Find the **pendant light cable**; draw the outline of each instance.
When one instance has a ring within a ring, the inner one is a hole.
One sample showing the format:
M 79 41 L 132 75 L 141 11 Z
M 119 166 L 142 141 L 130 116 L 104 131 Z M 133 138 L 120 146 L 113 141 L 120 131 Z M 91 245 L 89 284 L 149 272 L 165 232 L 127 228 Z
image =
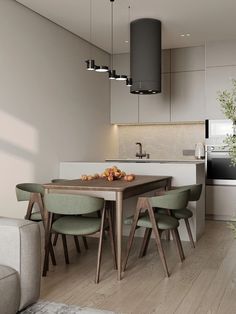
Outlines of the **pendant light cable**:
M 92 44 L 92 0 L 90 0 L 90 5 L 89 10 L 90 16 L 89 33 L 89 43 L 90 41 L 89 45 L 90 45 L 89 49 L 90 59 L 89 59 L 85 61 L 87 65 L 87 70 L 92 71 L 96 69 L 95 61 L 96 60 L 92 59 L 92 53 L 93 49 Z
M 128 10 L 128 39 L 127 39 L 130 44 L 130 24 L 131 18 L 130 11 L 131 7 L 129 3 Z M 131 87 L 132 85 L 132 78 L 130 77 L 130 73 L 128 78 L 127 76 L 126 82 L 126 86 L 128 87 Z
M 113 52 L 114 54 L 113 47 L 113 31 L 114 15 L 114 10 L 113 6 L 114 0 L 110 0 L 111 4 L 111 68 L 109 72 L 109 79 L 116 79 L 116 72 L 113 68 L 114 64 L 113 63 Z

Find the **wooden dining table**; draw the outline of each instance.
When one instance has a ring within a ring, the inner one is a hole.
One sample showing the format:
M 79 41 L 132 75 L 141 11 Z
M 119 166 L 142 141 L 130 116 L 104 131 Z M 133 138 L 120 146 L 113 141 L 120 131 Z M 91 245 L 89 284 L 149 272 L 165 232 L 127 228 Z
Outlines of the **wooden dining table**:
M 95 179 L 87 181 L 82 181 L 81 179 L 71 180 L 66 180 L 61 182 L 44 184 L 45 193 L 54 193 L 58 192 L 60 193 L 87 194 L 87 195 L 103 197 L 108 201 L 114 201 L 116 212 L 115 216 L 116 228 L 116 242 L 117 264 L 117 277 L 120 281 L 122 277 L 122 247 L 123 225 L 123 200 L 135 196 L 139 195 L 162 188 L 167 190 L 171 184 L 171 176 L 163 176 L 137 175 L 133 181 L 129 182 L 123 179 L 119 180 L 109 181 L 104 178 Z M 45 209 L 45 220 L 47 220 L 47 212 Z

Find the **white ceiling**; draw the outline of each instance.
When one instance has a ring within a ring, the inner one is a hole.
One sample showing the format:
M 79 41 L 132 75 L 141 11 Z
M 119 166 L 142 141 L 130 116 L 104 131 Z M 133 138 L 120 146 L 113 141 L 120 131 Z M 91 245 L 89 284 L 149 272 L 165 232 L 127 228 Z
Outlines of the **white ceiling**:
M 156 18 L 162 20 L 162 47 L 167 48 L 182 47 L 200 45 L 209 40 L 236 39 L 236 0 L 115 0 L 114 5 L 114 53 L 123 53 L 129 51 L 129 43 L 125 43 L 129 36 L 129 30 L 128 5 L 130 5 L 131 20 L 146 17 Z M 84 39 L 90 41 L 90 0 L 15 0 L 38 13 L 59 25 L 60 25 Z M 91 42 L 97 46 L 105 50 L 110 52 L 111 42 L 110 36 L 111 30 L 111 4 L 109 0 L 92 0 L 92 37 Z M 182 33 L 189 33 L 191 36 L 180 37 Z

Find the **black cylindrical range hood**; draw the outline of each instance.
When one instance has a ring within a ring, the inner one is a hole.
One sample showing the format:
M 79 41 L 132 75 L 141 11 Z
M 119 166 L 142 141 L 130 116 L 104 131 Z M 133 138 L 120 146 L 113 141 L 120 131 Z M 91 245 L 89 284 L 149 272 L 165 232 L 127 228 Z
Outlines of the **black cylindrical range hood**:
M 161 23 L 158 19 L 144 18 L 131 22 L 130 37 L 130 70 L 133 83 L 130 89 L 130 92 L 136 94 L 153 94 L 161 92 Z

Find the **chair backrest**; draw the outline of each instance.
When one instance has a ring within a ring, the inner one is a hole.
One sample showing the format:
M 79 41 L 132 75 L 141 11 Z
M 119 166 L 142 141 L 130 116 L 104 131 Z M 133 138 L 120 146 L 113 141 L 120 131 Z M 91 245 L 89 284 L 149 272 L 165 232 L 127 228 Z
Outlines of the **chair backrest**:
M 193 185 L 189 185 L 177 187 L 176 189 L 172 190 L 166 192 L 166 194 L 170 194 L 182 191 L 189 190 L 190 190 L 189 197 L 189 201 L 198 201 L 201 195 L 202 188 L 202 184 L 195 184 Z
M 104 206 L 105 202 L 103 198 L 95 197 L 84 195 L 67 194 L 63 194 L 49 193 L 50 194 L 45 194 L 44 199 L 44 203 L 45 207 L 48 211 L 56 214 L 75 215 L 82 214 L 86 214 L 94 212 L 101 210 Z
M 186 207 L 189 199 L 190 190 L 183 190 L 185 191 L 181 191 L 177 192 L 163 195 L 159 196 L 153 197 L 148 198 L 150 203 L 152 207 L 157 207 L 167 209 L 176 210 L 181 209 Z
M 44 189 L 42 185 L 41 184 L 33 183 L 21 183 L 16 185 L 16 196 L 18 201 L 29 201 L 31 196 L 31 193 L 40 193 L 42 197 L 44 194 Z

